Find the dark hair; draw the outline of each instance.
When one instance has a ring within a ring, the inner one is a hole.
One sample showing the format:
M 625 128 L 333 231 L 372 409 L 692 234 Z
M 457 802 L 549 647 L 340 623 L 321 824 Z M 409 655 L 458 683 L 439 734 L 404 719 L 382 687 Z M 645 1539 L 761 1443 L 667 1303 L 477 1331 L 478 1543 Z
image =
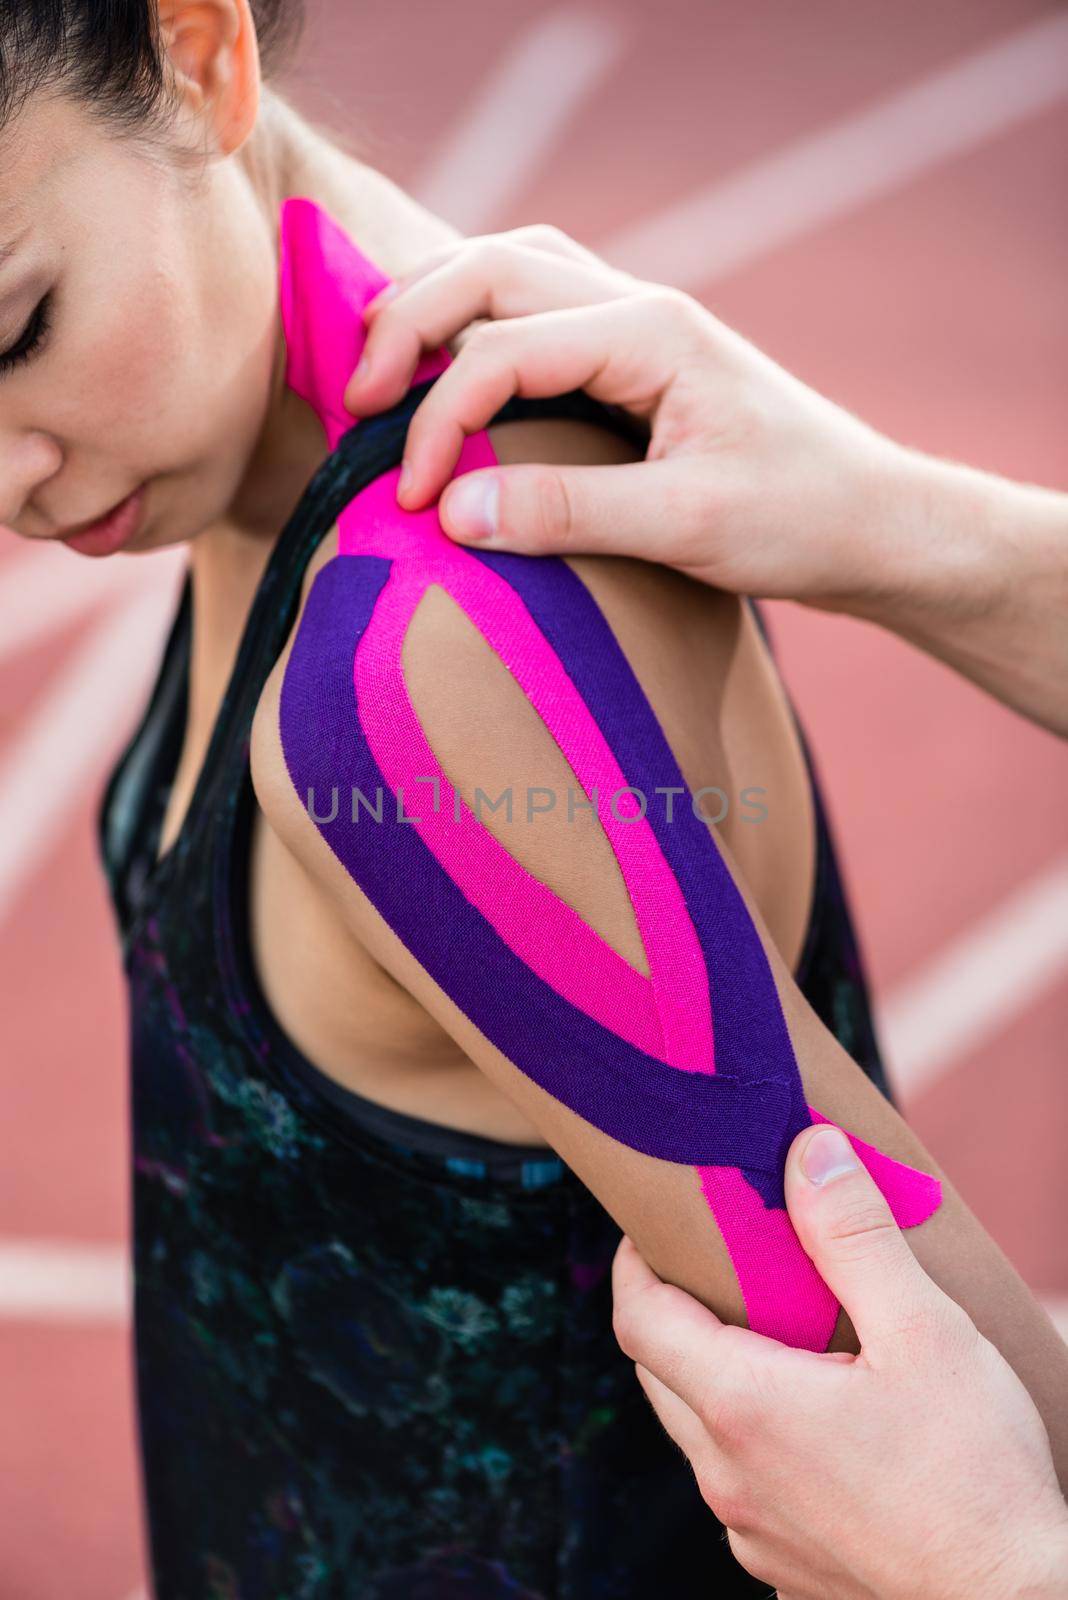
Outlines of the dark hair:
M 157 0 L 0 0 L 0 128 L 17 112 L 31 93 L 47 85 L 66 86 L 102 115 L 131 129 L 156 118 L 165 102 L 166 81 L 159 39 Z M 269 71 L 299 33 L 302 16 L 301 0 L 250 0 L 264 71 Z

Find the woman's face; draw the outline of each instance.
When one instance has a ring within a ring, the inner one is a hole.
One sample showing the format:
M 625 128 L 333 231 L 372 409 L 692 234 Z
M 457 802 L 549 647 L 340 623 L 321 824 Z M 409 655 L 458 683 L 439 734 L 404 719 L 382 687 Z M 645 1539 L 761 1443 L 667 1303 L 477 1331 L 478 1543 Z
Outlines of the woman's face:
M 38 94 L 0 135 L 0 522 L 29 540 L 52 540 L 101 517 L 144 485 L 137 527 L 121 548 L 140 551 L 186 540 L 230 516 L 262 433 L 280 372 L 275 222 L 236 156 L 216 159 L 191 172 L 98 121 L 67 96 Z

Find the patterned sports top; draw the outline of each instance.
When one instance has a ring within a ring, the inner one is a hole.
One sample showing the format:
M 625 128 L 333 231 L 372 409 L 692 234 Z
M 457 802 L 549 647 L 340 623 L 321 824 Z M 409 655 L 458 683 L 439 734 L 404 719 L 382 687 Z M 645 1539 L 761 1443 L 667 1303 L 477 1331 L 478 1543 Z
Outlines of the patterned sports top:
M 621 1231 L 598 1201 L 555 1154 L 456 1132 L 378 1105 L 339 1086 L 295 1047 L 269 1009 L 254 970 L 249 937 L 249 850 L 254 801 L 248 762 L 250 726 L 260 693 L 294 625 L 307 563 L 346 505 L 400 461 L 408 420 L 429 384 L 421 381 L 393 410 L 362 422 L 338 440 L 278 539 L 255 595 L 191 803 L 176 841 L 157 864 L 155 852 L 185 730 L 192 595 L 187 578 L 144 714 L 110 776 L 99 809 L 99 844 L 116 915 L 129 994 L 137 1391 L 144 1493 L 156 1600 L 641 1600 L 698 1581 L 707 1595 L 766 1595 L 737 1565 L 681 1454 L 662 1429 L 613 1336 L 610 1265 Z M 818 861 L 812 912 L 796 980 L 817 1013 L 888 1099 L 857 948 L 814 771 Z M 493 421 L 567 415 L 627 433 L 626 420 L 578 392 L 548 401 L 510 401 Z

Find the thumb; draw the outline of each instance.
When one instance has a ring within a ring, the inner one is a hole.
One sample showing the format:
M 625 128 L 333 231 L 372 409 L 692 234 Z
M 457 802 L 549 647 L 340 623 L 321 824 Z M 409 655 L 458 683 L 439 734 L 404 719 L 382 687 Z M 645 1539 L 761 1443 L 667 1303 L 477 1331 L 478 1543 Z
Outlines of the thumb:
M 787 1206 L 795 1231 L 819 1273 L 848 1313 L 864 1351 L 887 1347 L 903 1336 L 913 1337 L 925 1317 L 936 1318 L 946 1297 L 914 1257 L 885 1197 L 841 1129 L 823 1123 L 796 1135 L 788 1155 L 784 1177 Z
M 698 464 L 683 460 L 652 462 L 642 461 L 615 465 L 573 466 L 526 464 L 466 473 L 450 482 L 441 495 L 438 512 L 445 532 L 459 542 L 529 554 L 601 553 L 636 556 L 677 566 L 699 548 L 701 527 L 708 519 Z

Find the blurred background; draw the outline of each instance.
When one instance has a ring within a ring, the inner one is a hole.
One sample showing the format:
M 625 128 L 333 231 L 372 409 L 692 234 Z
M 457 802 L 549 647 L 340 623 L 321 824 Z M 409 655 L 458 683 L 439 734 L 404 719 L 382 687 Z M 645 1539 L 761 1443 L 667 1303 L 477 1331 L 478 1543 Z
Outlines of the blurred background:
M 622 267 L 685 287 L 808 382 L 901 440 L 1022 479 L 1068 488 L 1068 11 L 1027 0 L 669 0 L 558 4 L 492 0 L 311 0 L 304 42 L 283 89 L 358 154 L 468 234 L 551 220 Z M 181 552 L 95 562 L 63 549 L 33 549 L 0 535 L 0 1417 L 0 1597 L 12 1600 L 133 1600 L 144 1584 L 134 1459 L 126 1269 L 126 1040 L 120 966 L 91 827 L 104 771 L 131 731 L 153 677 L 184 561 Z M 892 1078 L 905 1113 L 993 1236 L 1068 1330 L 1068 750 L 877 629 L 779 604 L 769 608 L 781 664 L 822 769 L 878 1004 Z

